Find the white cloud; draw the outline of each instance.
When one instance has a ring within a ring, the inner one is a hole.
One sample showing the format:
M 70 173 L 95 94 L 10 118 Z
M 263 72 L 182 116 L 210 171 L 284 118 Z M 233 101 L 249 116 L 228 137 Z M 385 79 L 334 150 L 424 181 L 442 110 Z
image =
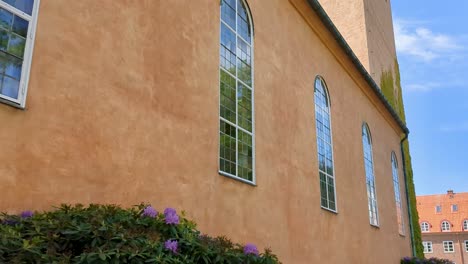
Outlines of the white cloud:
M 468 132 L 468 122 L 460 122 L 462 123 L 448 125 L 444 125 L 440 127 L 440 130 L 443 132 Z
M 426 92 L 439 88 L 440 88 L 443 86 L 439 83 L 433 82 L 430 82 L 426 83 L 420 83 L 408 84 L 403 87 L 409 91 L 416 92 Z
M 394 23 L 396 48 L 397 48 L 398 53 L 413 56 L 428 62 L 443 56 L 450 56 L 455 52 L 459 52 L 463 47 L 455 37 L 448 35 L 434 32 L 428 28 L 421 26 L 421 23 L 413 23 L 406 21 L 396 19 Z

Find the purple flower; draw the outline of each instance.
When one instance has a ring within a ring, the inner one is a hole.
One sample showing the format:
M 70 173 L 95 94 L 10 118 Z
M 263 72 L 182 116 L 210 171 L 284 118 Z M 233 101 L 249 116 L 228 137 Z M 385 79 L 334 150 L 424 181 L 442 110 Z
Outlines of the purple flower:
M 155 218 L 157 216 L 158 212 L 151 206 L 147 206 L 143 211 L 142 215 L 148 217 Z
M 17 222 L 19 221 L 17 221 L 13 219 L 4 219 L 1 223 L 5 225 L 14 226 L 19 223 Z
M 164 245 L 165 249 L 169 250 L 170 251 L 175 254 L 176 252 L 177 254 L 178 246 L 178 242 L 175 240 L 167 240 Z
M 164 211 L 165 216 L 166 215 L 171 214 L 176 214 L 176 210 L 173 208 L 166 208 Z
M 26 211 L 24 211 L 20 214 L 21 218 L 29 218 L 33 216 L 33 212 L 28 210 Z
M 177 214 L 175 209 L 171 208 L 166 208 L 164 212 L 165 218 L 165 223 L 168 224 L 179 224 L 179 216 Z
M 247 244 L 246 244 L 243 250 L 245 255 L 252 254 L 258 256 L 259 254 L 257 247 L 253 244 L 249 243 Z

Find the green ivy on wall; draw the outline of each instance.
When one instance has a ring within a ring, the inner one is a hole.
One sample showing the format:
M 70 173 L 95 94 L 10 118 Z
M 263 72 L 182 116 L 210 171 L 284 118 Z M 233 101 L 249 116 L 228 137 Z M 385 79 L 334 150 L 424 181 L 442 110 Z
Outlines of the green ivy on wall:
M 398 61 L 395 58 L 395 63 L 394 70 L 382 71 L 380 85 L 383 93 L 386 98 L 387 99 L 403 121 L 406 122 L 402 93 L 400 74 Z M 405 157 L 407 183 L 409 197 L 408 198 L 411 205 L 412 220 L 414 241 L 416 249 L 416 257 L 424 257 L 421 234 L 419 227 L 419 218 L 416 205 L 416 197 L 411 160 L 409 145 L 409 140 L 406 140 L 403 144 L 403 150 Z M 395 78 L 394 80 L 393 74 L 395 74 Z

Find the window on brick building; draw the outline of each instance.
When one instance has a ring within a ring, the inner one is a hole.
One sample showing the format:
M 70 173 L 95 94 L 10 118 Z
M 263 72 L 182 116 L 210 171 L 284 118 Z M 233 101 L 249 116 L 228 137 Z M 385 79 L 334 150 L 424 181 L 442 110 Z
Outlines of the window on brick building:
M 314 88 L 315 106 L 316 130 L 318 158 L 321 201 L 321 206 L 326 209 L 336 212 L 336 198 L 333 155 L 331 120 L 330 103 L 328 90 L 324 81 L 321 77 L 316 77 Z
M 442 209 L 440 205 L 436 205 L 436 209 L 435 207 L 436 213 L 441 213 Z
M 255 154 L 254 139 L 254 95 L 253 72 L 253 29 L 251 15 L 244 0 L 221 0 L 220 68 L 220 145 L 219 170 L 221 174 L 250 183 L 255 183 L 254 158 Z
M 467 251 L 468 253 L 468 240 L 465 240 L 464 243 L 466 253 Z
M 451 226 L 449 222 L 447 221 L 443 221 L 441 224 L 441 229 L 443 232 L 450 231 L 450 226 Z
M 444 252 L 447 253 L 453 253 L 454 251 L 454 246 L 453 241 L 443 241 Z
M 377 226 L 379 225 L 378 208 L 376 192 L 373 161 L 372 144 L 371 134 L 368 126 L 365 122 L 362 127 L 362 138 L 364 158 L 365 173 L 366 179 L 366 183 L 368 198 L 368 203 L 370 223 L 372 225 Z
M 463 223 L 463 231 L 468 231 L 468 219 L 466 220 L 464 220 Z
M 25 104 L 32 54 L 36 25 L 39 0 L 0 0 L 0 34 L 1 38 L 0 45 L 0 100 L 11 105 L 24 108 Z
M 432 242 L 430 241 L 423 241 L 422 244 L 423 242 L 424 253 L 432 253 L 433 251 Z
M 457 212 L 458 210 L 458 205 L 456 204 L 454 204 L 450 207 L 452 208 L 452 212 Z
M 430 228 L 430 226 L 428 222 L 422 222 L 421 225 L 421 232 L 429 232 Z

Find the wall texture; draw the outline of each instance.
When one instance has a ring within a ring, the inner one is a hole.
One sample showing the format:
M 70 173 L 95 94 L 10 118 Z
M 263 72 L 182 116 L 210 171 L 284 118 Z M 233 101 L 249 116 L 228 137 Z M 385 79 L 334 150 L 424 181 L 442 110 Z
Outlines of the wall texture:
M 390 158 L 393 150 L 401 161 L 399 141 L 402 131 L 304 0 L 249 1 L 255 25 L 255 51 L 256 187 L 218 175 L 218 130 L 219 0 L 73 1 L 49 0 L 41 2 L 26 111 L 22 111 L 0 104 L 0 119 L 4 125 L 0 131 L 0 158 L 5 166 L 0 166 L 0 210 L 14 212 L 26 209 L 47 209 L 60 203 L 117 203 L 125 206 L 147 201 L 159 208 L 170 206 L 185 210 L 208 234 L 224 234 L 239 242 L 255 242 L 261 247 L 271 247 L 284 263 L 397 263 L 400 257 L 410 255 L 409 236 L 398 235 Z M 317 75 L 322 75 L 330 89 L 338 213 L 331 213 L 320 208 L 320 201 L 313 96 L 313 82 Z M 372 132 L 377 193 L 381 228 L 370 227 L 369 223 L 360 126 L 367 121 Z M 400 165 L 400 183 L 404 182 Z

